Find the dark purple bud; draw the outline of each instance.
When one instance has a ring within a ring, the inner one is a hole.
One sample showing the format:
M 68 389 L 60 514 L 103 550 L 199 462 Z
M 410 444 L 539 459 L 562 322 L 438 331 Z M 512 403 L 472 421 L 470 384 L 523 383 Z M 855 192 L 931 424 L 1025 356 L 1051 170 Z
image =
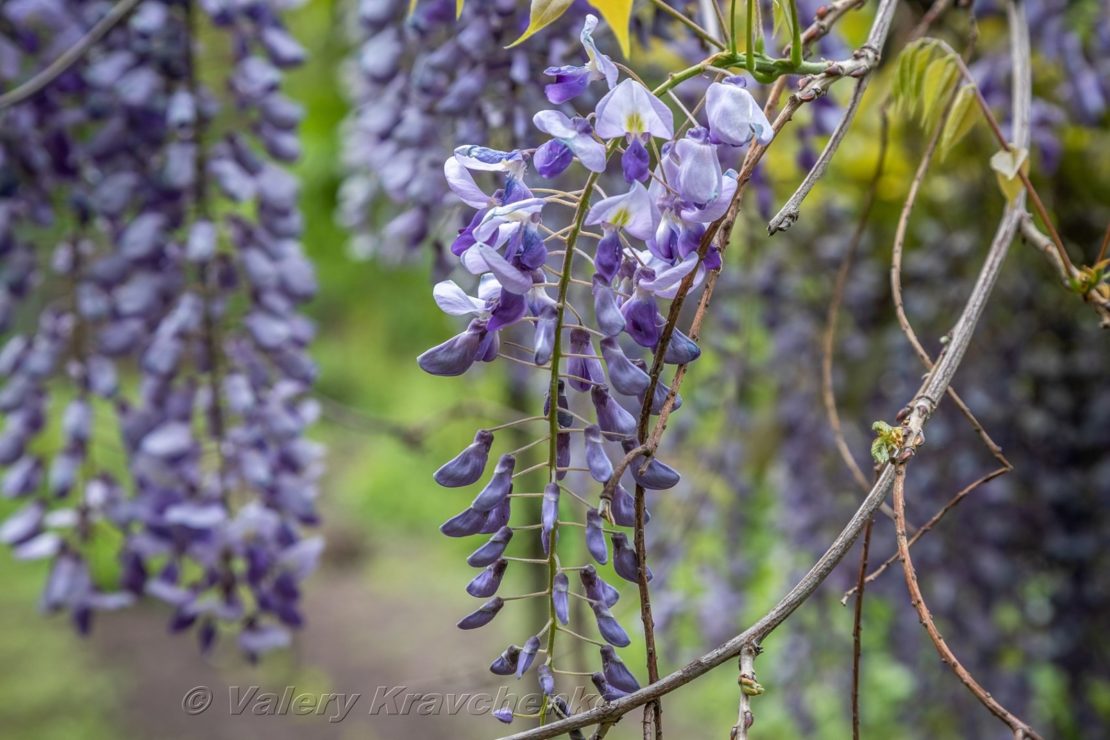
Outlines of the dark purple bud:
M 206 619 L 201 624 L 197 632 L 198 648 L 202 655 L 207 655 L 211 650 L 215 643 L 217 636 L 217 628 L 214 619 Z
M 507 525 L 511 515 L 511 499 L 507 496 L 486 515 L 486 520 L 479 532 L 483 534 L 491 534 L 499 531 L 501 527 Z
M 673 332 L 664 355 L 664 362 L 672 364 L 687 364 L 698 359 L 701 353 L 700 347 L 691 339 L 676 328 Z
M 622 246 L 619 235 L 615 229 L 606 229 L 602 238 L 598 243 L 594 259 L 595 268 L 598 274 L 607 283 L 611 284 L 613 279 L 617 274 L 622 264 Z
M 611 507 L 614 522 L 619 526 L 630 527 L 635 526 L 635 504 L 632 495 L 622 486 L 618 485 L 614 492 Z M 650 521 L 650 513 L 645 510 L 645 523 Z
M 545 555 L 549 554 L 551 549 L 551 537 L 557 521 L 559 510 L 560 488 L 558 484 L 553 482 L 546 485 L 544 490 L 541 509 L 541 542 Z
M 552 601 L 555 614 L 560 623 L 566 625 L 569 621 L 569 580 L 565 572 L 560 571 L 554 576 L 552 587 Z
M 611 685 L 606 679 L 603 673 L 598 672 L 591 675 L 591 679 L 597 690 L 604 701 L 611 702 L 616 700 L 626 695 L 626 693 Z
M 456 624 L 458 628 L 466 630 L 478 628 L 488 624 L 498 613 L 504 605 L 504 601 L 499 597 L 494 597 L 488 601 L 480 608 L 465 617 Z
M 656 490 L 666 490 L 675 486 L 679 482 L 681 477 L 679 473 L 669 466 L 659 461 L 653 456 L 646 459 L 643 455 L 639 455 L 632 461 L 629 468 L 636 483 L 647 489 Z M 630 440 L 623 443 L 626 454 L 636 446 Z
M 548 252 L 543 240 L 537 229 L 530 226 L 526 226 L 520 230 L 522 235 L 520 251 L 514 261 L 527 270 L 537 270 L 547 261 Z M 519 297 L 520 307 L 519 312 L 512 318 L 513 322 L 524 315 L 525 303 L 523 296 Z M 515 294 L 504 292 L 501 299 Z M 491 327 L 496 328 L 492 322 Z
M 493 711 L 494 718 L 506 724 L 510 724 L 513 720 L 514 716 L 512 708 L 508 706 L 504 706 Z
M 622 169 L 626 182 L 631 183 L 635 181 L 644 181 L 649 175 L 650 156 L 644 145 L 640 136 L 633 136 L 621 158 Z
M 512 530 L 508 527 L 503 526 L 484 544 L 468 557 L 467 564 L 473 567 L 485 567 L 495 562 L 501 557 L 512 538 L 513 534 Z
M 516 677 L 519 678 L 529 670 L 535 658 L 540 646 L 540 640 L 538 636 L 532 636 L 526 641 L 521 649 L 516 671 Z
M 535 326 L 533 343 L 534 347 L 534 362 L 538 365 L 545 365 L 551 360 L 554 342 L 554 335 L 557 315 L 554 306 L 545 306 L 541 311 Z
M 555 78 L 555 82 L 545 85 L 545 93 L 549 101 L 555 105 L 560 105 L 580 95 L 589 87 L 589 71 L 586 67 L 574 66 L 562 66 L 560 67 L 551 67 L 545 70 L 545 74 Z
M 549 666 L 546 663 L 541 665 L 537 669 L 537 679 L 542 692 L 547 696 L 552 696 L 555 692 L 555 683 L 554 676 Z
M 595 602 L 611 607 L 616 604 L 620 596 L 619 591 L 601 578 L 592 565 L 587 565 L 580 572 L 580 576 L 587 598 Z
M 600 428 L 596 425 L 589 425 L 584 430 L 584 438 L 587 466 L 593 479 L 598 482 L 603 483 L 607 482 L 613 473 L 613 466 L 603 446 L 603 441 Z
M 587 511 L 586 520 L 585 537 L 588 550 L 594 559 L 600 564 L 605 564 L 608 560 L 608 551 L 602 527 L 602 520 L 597 510 L 592 508 Z
M 635 295 L 621 306 L 621 310 L 626 322 L 625 330 L 637 344 L 647 348 L 654 348 L 659 340 L 661 332 L 660 316 L 654 297 L 649 294 Z
M 569 412 L 569 400 L 565 389 L 566 383 L 560 379 L 557 383 L 557 403 L 558 407 L 557 422 L 561 428 L 567 428 L 572 426 L 574 422 L 574 418 Z
M 628 635 L 612 615 L 607 607 L 601 603 L 595 602 L 590 605 L 594 612 L 600 634 L 609 643 L 617 647 L 627 647 L 631 641 Z
M 440 531 L 444 534 L 451 537 L 463 537 L 480 533 L 486 523 L 488 516 L 488 512 L 479 512 L 469 507 L 440 526 Z
M 629 543 L 627 537 L 622 533 L 614 533 L 611 537 L 614 550 L 613 564 L 615 572 L 624 579 L 633 582 L 639 582 L 639 568 L 636 553 Z M 649 567 L 647 573 L 647 580 L 651 582 L 653 575 Z
M 615 650 L 609 646 L 602 646 L 600 650 L 602 659 L 603 673 L 606 680 L 612 687 L 624 692 L 630 693 L 640 690 L 640 685 L 631 672 L 617 655 Z
M 591 399 L 596 410 L 598 423 L 602 431 L 613 434 L 631 437 L 635 435 L 637 430 L 637 420 L 610 395 L 606 386 L 598 385 L 591 388 Z
M 595 274 L 593 278 L 593 289 L 595 316 L 598 327 L 606 337 L 616 337 L 625 329 L 625 320 L 617 303 L 616 296 L 613 290 L 599 274 Z
M 632 363 L 624 353 L 616 337 L 607 337 L 601 341 L 601 351 L 606 363 L 610 382 L 615 390 L 622 394 L 635 397 L 645 393 L 650 384 L 650 378 L 646 372 Z
M 556 479 L 560 481 L 566 477 L 571 460 L 571 441 L 569 433 L 558 433 L 556 440 L 556 466 L 561 469 L 557 471 Z
M 472 443 L 450 461 L 437 470 L 433 477 L 438 484 L 445 487 L 460 487 L 470 485 L 480 479 L 486 466 L 490 449 L 495 436 L 487 430 L 481 429 L 475 435 Z
M 479 346 L 486 333 L 485 328 L 478 322 L 472 322 L 466 331 L 422 353 L 417 359 L 418 364 L 424 371 L 434 375 L 445 376 L 456 376 L 465 373 L 476 360 L 478 356 Z
M 557 177 L 565 171 L 575 159 L 573 153 L 567 145 L 556 139 L 552 139 L 540 146 L 533 155 L 533 165 L 537 173 L 541 176 L 549 179 Z
M 509 645 L 506 649 L 490 666 L 490 671 L 496 675 L 508 676 L 515 673 L 521 651 L 521 648 L 515 645 Z
M 557 400 L 558 404 L 557 423 L 562 428 L 566 428 L 572 426 L 574 419 L 569 412 L 569 403 L 567 395 L 565 391 L 565 382 L 560 379 L 557 384 Z M 545 417 L 550 413 L 550 399 L 549 394 L 546 394 L 543 410 Z
M 604 376 L 600 361 L 596 357 L 589 332 L 581 328 L 576 327 L 570 331 L 570 351 L 572 355 L 568 359 L 569 384 L 577 391 L 584 392 L 588 390 L 595 384 L 604 380 Z
M 492 596 L 497 592 L 507 568 L 509 562 L 500 558 L 479 574 L 467 585 L 466 590 L 471 596 L 483 598 Z
M 512 490 L 512 476 L 515 466 L 515 457 L 510 454 L 505 454 L 499 459 L 492 477 L 485 487 L 474 500 L 471 505 L 472 509 L 484 512 L 489 512 L 505 501 Z

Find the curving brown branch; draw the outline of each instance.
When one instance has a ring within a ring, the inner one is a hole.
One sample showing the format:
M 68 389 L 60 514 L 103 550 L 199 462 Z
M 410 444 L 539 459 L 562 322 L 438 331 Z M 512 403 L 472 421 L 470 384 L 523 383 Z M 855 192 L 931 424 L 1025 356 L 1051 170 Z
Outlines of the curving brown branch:
M 864 530 L 857 580 L 857 589 L 859 596 L 855 603 L 853 618 L 852 686 L 851 691 L 852 731 L 853 740 L 860 740 L 860 714 L 859 691 L 862 645 L 862 618 L 865 584 L 873 522 L 873 518 L 868 520 Z M 905 526 L 905 517 L 903 512 L 903 530 Z
M 976 489 L 990 481 L 1012 471 L 1010 467 L 1001 467 L 990 471 L 959 491 L 908 539 L 908 546 L 912 547 L 920 538 L 934 527 L 961 501 Z M 893 564 L 901 559 L 900 553 L 897 551 L 865 577 L 863 584 L 869 584 L 875 580 Z M 846 592 L 841 599 L 841 604 L 846 604 L 848 599 L 857 593 L 862 592 L 862 587 L 858 584 Z
M 924 628 L 942 660 L 976 698 L 981 703 L 1013 731 L 1015 740 L 1041 740 L 1040 736 L 1027 724 L 1000 704 L 990 693 L 985 690 L 959 661 L 938 630 L 922 594 L 910 553 L 905 527 L 905 496 L 904 491 L 905 467 L 900 465 L 896 468 L 893 486 L 893 502 L 896 519 L 896 536 L 906 582 L 912 604 L 915 609 Z

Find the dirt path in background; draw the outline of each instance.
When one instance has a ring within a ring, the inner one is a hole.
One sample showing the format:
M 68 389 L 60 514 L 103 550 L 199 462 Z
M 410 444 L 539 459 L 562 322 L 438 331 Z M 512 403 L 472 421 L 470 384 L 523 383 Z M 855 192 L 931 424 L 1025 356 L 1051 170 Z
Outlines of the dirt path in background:
M 392 712 L 398 701 L 378 700 L 379 714 L 369 716 L 377 687 L 403 685 L 413 692 L 496 691 L 499 682 L 472 659 L 489 636 L 469 634 L 462 640 L 456 631 L 443 629 L 449 607 L 434 597 L 417 603 L 414 591 L 376 586 L 374 574 L 363 568 L 324 568 L 310 579 L 303 611 L 309 618 L 290 655 L 269 657 L 256 667 L 245 665 L 228 643 L 210 661 L 199 656 L 190 635 L 166 636 L 165 613 L 149 608 L 105 616 L 96 627 L 89 647 L 131 682 L 120 688 L 119 727 L 129 738 L 167 740 L 242 740 L 249 737 L 282 740 L 357 738 L 361 740 L 464 740 L 495 737 L 504 726 L 489 716 L 452 716 L 443 711 L 422 716 L 415 710 L 402 717 Z M 291 707 L 284 716 L 277 715 L 251 685 L 280 696 L 288 685 L 293 687 L 291 696 L 306 694 L 305 705 L 327 692 L 347 693 L 351 709 L 342 721 L 334 721 L 341 698 L 326 706 L 320 715 L 294 716 Z M 212 707 L 193 717 L 182 709 L 183 697 L 198 685 L 212 689 Z M 238 698 L 244 702 L 237 714 L 231 710 Z M 501 650 L 491 645 L 488 652 L 493 657 Z

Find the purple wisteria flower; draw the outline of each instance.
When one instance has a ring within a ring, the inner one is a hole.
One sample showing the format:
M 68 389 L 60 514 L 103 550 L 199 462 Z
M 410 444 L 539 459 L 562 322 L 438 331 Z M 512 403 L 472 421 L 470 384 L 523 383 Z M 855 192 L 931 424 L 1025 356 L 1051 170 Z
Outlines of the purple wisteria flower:
M 547 68 L 544 73 L 555 78 L 555 82 L 545 86 L 545 92 L 549 101 L 557 105 L 570 101 L 585 92 L 590 82 L 604 79 L 611 90 L 616 83 L 619 73 L 616 66 L 609 57 L 598 50 L 592 36 L 598 22 L 597 16 L 587 15 L 580 34 L 580 39 L 588 58 L 587 64 L 583 66 L 560 66 Z

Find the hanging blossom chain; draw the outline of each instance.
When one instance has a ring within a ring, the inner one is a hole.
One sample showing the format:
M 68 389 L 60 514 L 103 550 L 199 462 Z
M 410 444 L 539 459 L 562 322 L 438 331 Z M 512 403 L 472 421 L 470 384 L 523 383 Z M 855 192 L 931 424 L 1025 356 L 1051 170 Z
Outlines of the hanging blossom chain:
M 764 146 L 774 137 L 772 127 L 736 70 L 747 70 L 767 80 L 786 73 L 827 71 L 828 65 L 723 51 L 673 75 L 651 91 L 635 76 L 621 80 L 619 67 L 594 46 L 596 18 L 587 16 L 581 36 L 587 63 L 546 69 L 553 80 L 544 90 L 552 104 L 567 104 L 598 82 L 609 90 L 585 117 L 547 109 L 532 117 L 535 127 L 551 138 L 533 150 L 500 151 L 476 145 L 460 146 L 443 166 L 448 186 L 476 212 L 450 248 L 465 270 L 478 278 L 475 297 L 449 279 L 434 286 L 437 305 L 449 315 L 472 317 L 466 330 L 418 357 L 420 367 L 433 375 L 454 376 L 499 357 L 546 372 L 543 414 L 477 432 L 472 443 L 434 474 L 438 484 L 451 488 L 473 485 L 484 476 L 497 430 L 509 426 L 543 423 L 545 434 L 524 448 L 501 455 L 487 483 L 466 509 L 443 524 L 440 531 L 451 537 L 491 535 L 467 560 L 482 570 L 466 588 L 471 595 L 489 600 L 457 624 L 464 630 L 488 625 L 510 600 L 541 598 L 548 602 L 547 621 L 520 645 L 511 644 L 489 667 L 494 674 L 521 676 L 533 667 L 545 699 L 536 712 L 520 712 L 508 705 L 495 710 L 497 719 L 566 717 L 575 710 L 556 689 L 556 675 L 589 676 L 603 700 L 612 701 L 638 689 L 639 683 L 615 652 L 632 641 L 611 610 L 621 595 L 602 573 L 639 584 L 651 580 L 651 571 L 621 528 L 636 528 L 650 516 L 621 482 L 626 472 L 638 491 L 672 489 L 681 476 L 644 445 L 644 418 L 680 407 L 681 397 L 669 398 L 670 385 L 658 380 L 663 365 L 683 367 L 699 358 L 699 346 L 664 317 L 659 305 L 699 285 L 722 265 L 713 226 L 729 213 L 739 186 L 738 174 L 721 163 L 739 160 L 739 150 L 753 141 Z M 600 670 L 590 674 L 563 669 L 556 651 L 559 634 L 599 648 Z M 690 112 L 679 127 L 663 98 L 687 81 L 705 82 L 712 78 L 695 110 L 706 109 L 704 127 Z M 503 579 L 511 564 L 547 568 L 546 589 L 513 597 L 497 595 Z M 528 186 L 529 170 L 546 179 L 562 176 L 575 162 L 588 173 L 581 189 L 568 191 Z M 581 531 L 591 563 L 563 564 L 556 546 L 563 531 Z M 511 523 L 513 498 L 542 498 L 540 523 Z M 509 544 L 523 533 L 538 533 L 544 558 L 507 556 Z M 570 622 L 570 598 L 582 600 L 592 612 L 599 640 L 582 634 L 590 629 Z M 548 458 L 538 465 L 517 471 L 517 453 L 546 442 Z M 514 481 L 540 468 L 548 479 L 543 491 L 514 491 Z M 489 195 L 474 178 L 473 171 L 499 178 L 501 187 Z M 588 287 L 593 315 L 571 302 Z M 526 327 L 530 346 L 508 338 Z M 596 500 L 584 493 L 586 486 L 602 487 Z M 601 189 L 605 186 L 624 190 L 610 196 Z M 590 279 L 574 270 L 584 264 Z
M 18 85 L 0 104 L 0 329 L 7 336 L 0 350 L 1 493 L 21 506 L 0 525 L 0 539 L 19 559 L 51 562 L 42 600 L 44 611 L 69 612 L 79 632 L 90 630 L 95 612 L 119 609 L 144 596 L 169 604 L 173 631 L 195 628 L 201 649 L 210 650 L 221 631 L 236 633 L 239 647 L 251 657 L 288 644 L 300 616 L 300 583 L 314 568 L 323 543 L 305 528 L 316 523 L 315 486 L 321 471 L 321 449 L 303 435 L 317 412 L 307 392 L 317 372 L 305 349 L 315 330 L 298 308 L 316 292 L 314 272 L 302 253 L 297 179 L 283 166 L 300 156 L 297 128 L 304 111 L 281 92 L 282 70 L 302 64 L 306 53 L 282 24 L 282 3 L 265 0 L 233 4 L 198 0 L 122 0 L 118 5 L 60 0 L 29 0 L 0 6 L 0 81 Z M 249 130 L 224 131 L 214 90 L 226 87 Z M 228 55 L 225 80 L 206 86 L 196 61 L 204 54 Z M 40 442 L 53 402 L 61 405 L 61 449 L 47 453 Z M 90 549 L 118 541 L 118 569 L 92 568 Z

